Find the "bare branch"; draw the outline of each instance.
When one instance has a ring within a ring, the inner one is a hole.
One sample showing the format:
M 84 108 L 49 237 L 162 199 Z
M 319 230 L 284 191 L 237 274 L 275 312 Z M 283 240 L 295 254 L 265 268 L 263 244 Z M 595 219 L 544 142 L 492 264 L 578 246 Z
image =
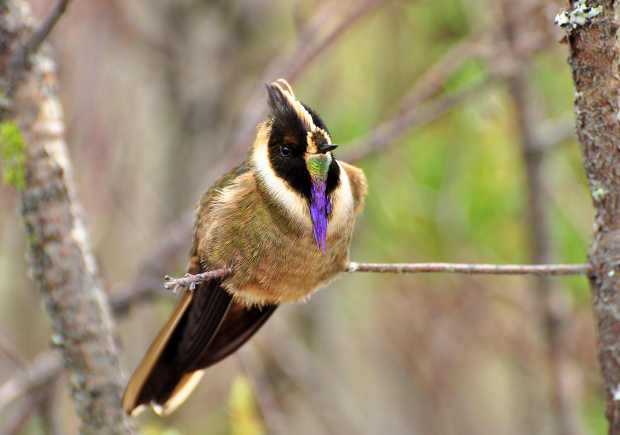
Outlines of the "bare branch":
M 17 435 L 24 432 L 24 428 L 38 409 L 49 397 L 53 388 L 51 384 L 42 389 L 38 390 L 34 392 L 25 400 L 20 403 L 13 415 L 6 419 L 4 424 L 0 428 L 0 433 L 7 435 Z
M 541 276 L 584 275 L 590 272 L 590 266 L 586 264 L 550 264 L 540 265 L 518 264 L 476 264 L 454 263 L 366 263 L 350 262 L 343 272 L 362 272 L 408 274 L 419 273 L 449 273 L 472 274 L 501 275 L 536 275 Z M 176 279 L 166 276 L 164 287 L 170 289 L 181 287 L 193 290 L 198 284 L 217 278 L 222 278 L 231 273 L 231 269 L 224 268 L 193 275 L 187 274 L 181 278 Z
M 448 79 L 468 60 L 482 55 L 485 51 L 482 43 L 484 39 L 483 35 L 474 35 L 453 46 L 418 79 L 409 93 L 401 99 L 399 112 L 394 118 L 379 125 L 363 138 L 359 139 L 348 145 L 349 151 L 343 154 L 343 160 L 353 162 L 370 156 L 382 151 L 393 143 L 399 136 L 412 129 L 423 126 L 435 120 L 460 103 L 481 91 L 488 83 L 484 81 L 477 86 L 438 98 L 427 106 L 421 106 L 424 102 L 440 91 Z
M 63 435 L 66 431 L 64 424 L 63 425 L 62 410 L 59 401 L 60 383 L 58 378 L 54 378 L 56 379 L 46 386 L 44 392 L 42 399 L 37 405 L 37 413 L 40 419 L 43 435 Z
M 558 146 L 561 143 L 571 139 L 576 139 L 575 124 L 575 119 L 573 113 L 569 116 L 565 116 L 558 119 L 548 120 L 539 126 L 536 134 L 537 140 L 537 146 L 540 151 L 547 152 Z
M 29 68 L 29 57 L 38 50 L 41 45 L 49 35 L 67 8 L 70 0 L 57 0 L 51 12 L 41 24 L 30 36 L 27 41 L 18 47 L 14 52 L 9 61 L 8 72 L 9 81 L 7 95 L 11 96 L 15 89 L 16 84 L 21 78 L 23 72 Z
M 223 278 L 231 273 L 231 268 L 222 268 L 194 275 L 188 274 L 181 278 L 173 278 L 167 275 L 165 277 L 164 287 L 167 289 L 173 289 L 176 291 L 177 288 L 185 288 L 190 290 L 194 290 L 198 284 L 220 278 Z
M 424 72 L 422 76 L 416 80 L 411 90 L 408 94 L 401 99 L 400 106 L 400 112 L 405 111 L 411 107 L 418 105 L 429 99 L 442 90 L 447 81 L 461 68 L 466 61 L 474 59 L 481 56 L 487 50 L 484 43 L 484 35 L 475 34 L 454 45 L 454 46 L 447 50 L 445 54 Z
M 287 424 L 280 406 L 277 402 L 276 395 L 274 394 L 273 383 L 271 383 L 265 374 L 264 364 L 261 358 L 257 358 L 255 353 L 247 354 L 239 351 L 236 355 L 241 370 L 245 375 L 247 379 L 253 387 L 256 404 L 264 422 L 265 428 L 267 432 L 274 435 L 287 433 Z M 251 358 L 250 362 L 246 362 L 246 355 Z
M 393 139 L 408 129 L 423 125 L 435 119 L 459 103 L 476 94 L 476 89 L 466 89 L 459 93 L 448 95 L 427 106 L 416 109 L 415 105 L 438 92 L 447 78 L 470 56 L 475 56 L 485 51 L 481 45 L 482 36 L 477 36 L 456 45 L 443 56 L 417 81 L 412 90 L 401 102 L 401 117 L 410 116 L 408 126 L 405 118 L 401 131 L 391 131 L 392 135 L 382 136 L 376 131 L 350 145 L 350 151 L 344 154 L 343 160 L 363 158 L 389 146 L 388 140 Z M 116 315 L 124 314 L 136 302 L 145 302 L 159 294 L 160 279 L 169 263 L 173 261 L 190 241 L 194 212 L 186 212 L 176 223 L 171 225 L 145 262 L 139 267 L 132 283 L 115 292 L 111 299 L 111 304 Z M 288 76 L 287 71 L 302 71 L 301 66 L 306 65 L 309 59 L 320 54 L 316 47 L 311 50 L 306 47 L 312 46 L 318 27 L 333 11 L 334 4 L 328 3 L 310 21 L 301 33 L 298 49 L 292 54 L 277 58 L 265 71 L 263 82 L 277 76 Z M 246 128 L 252 134 L 260 116 L 261 105 L 264 98 L 263 83 L 256 88 L 247 107 L 247 115 L 241 123 L 241 132 Z M 341 34 L 357 20 L 374 9 L 381 2 L 369 1 L 361 4 L 342 20 L 335 30 Z M 223 162 L 209 173 L 217 174 L 234 164 L 234 158 L 225 158 Z M 389 121 L 381 125 L 385 128 L 401 124 L 396 121 Z M 322 49 L 328 48 L 323 42 Z M 359 146 L 363 149 L 353 149 Z M 258 112 L 253 112 L 257 108 Z
M 395 117 L 379 125 L 364 137 L 355 141 L 348 145 L 350 151 L 343 153 L 343 160 L 353 162 L 373 155 L 391 146 L 397 138 L 414 128 L 421 127 L 435 120 L 457 105 L 481 92 L 500 76 L 512 71 L 518 66 L 518 62 L 496 47 L 496 36 L 491 31 L 483 34 L 475 34 L 452 47 L 418 79 L 409 94 L 401 99 L 399 112 Z M 490 62 L 490 77 L 468 88 L 438 98 L 425 107 L 420 105 L 440 91 L 448 79 L 467 61 L 476 58 L 481 58 Z M 520 56 L 531 56 L 549 44 L 549 40 L 534 32 L 520 43 Z M 545 140 L 541 140 L 541 147 L 554 145 L 570 133 L 570 127 L 559 125 L 545 126 L 546 130 L 540 130 Z M 498 70 L 493 66 L 495 57 L 503 60 L 498 64 L 507 64 Z M 530 3 L 528 11 L 524 16 L 529 16 Z
M 19 370 L 16 375 L 0 386 L 0 414 L 10 405 L 32 392 L 37 391 L 44 387 L 54 380 L 63 367 L 61 356 L 56 352 L 49 351 L 41 354 L 23 370 Z
M 533 15 L 526 13 L 528 9 L 539 4 L 538 0 L 517 3 L 505 0 L 501 2 L 501 24 L 509 54 L 515 59 L 513 72 L 507 76 L 508 87 L 513 104 L 517 129 L 518 143 L 525 172 L 525 183 L 527 197 L 524 220 L 529 248 L 529 261 L 536 263 L 549 263 L 553 261 L 553 251 L 549 211 L 544 195 L 547 183 L 544 165 L 545 152 L 562 140 L 566 133 L 574 132 L 574 122 L 573 118 L 536 128 L 540 115 L 529 81 L 530 53 L 520 54 L 518 49 L 520 36 L 532 33 L 529 27 Z M 558 435 L 576 435 L 583 432 L 574 391 L 569 385 L 571 377 L 569 349 L 570 343 L 566 328 L 571 312 L 571 304 L 567 294 L 557 291 L 557 284 L 548 276 L 537 276 L 531 282 L 531 296 L 537 311 L 538 328 L 545 339 L 544 358 L 546 365 L 545 375 L 549 381 L 549 397 L 554 433 Z
M 384 0 L 365 0 L 360 2 L 341 18 L 337 25 L 315 42 L 316 36 L 328 16 L 332 14 L 337 2 L 328 3 L 325 7 L 320 10 L 303 31 L 296 49 L 292 54 L 288 54 L 278 57 L 266 68 L 262 78 L 250 97 L 245 107 L 244 114 L 239 123 L 239 127 L 232 140 L 232 144 L 248 144 L 252 141 L 257 123 L 260 121 L 265 109 L 264 84 L 278 77 L 283 77 L 292 82 L 323 52 L 333 44 L 360 19 L 380 6 Z
M 553 276 L 568 275 L 584 275 L 590 273 L 590 266 L 586 264 L 556 264 L 538 265 L 516 264 L 474 264 L 452 263 L 364 263 L 350 262 L 345 271 L 350 272 L 397 273 L 448 273 L 471 274 L 498 275 L 549 275 Z
M 194 218 L 194 210 L 187 212 L 174 223 L 169 226 L 163 231 L 164 235 L 152 249 L 151 255 L 147 256 L 137 270 L 135 277 L 131 283 L 114 292 L 110 299 L 111 306 L 115 315 L 120 316 L 125 315 L 132 306 L 140 302 L 146 302 L 161 293 L 161 276 L 164 275 L 166 269 L 191 242 L 191 237 Z
M 406 108 L 395 118 L 385 122 L 374 129 L 365 137 L 346 146 L 351 150 L 342 155 L 342 160 L 352 162 L 360 160 L 381 152 L 407 131 L 411 129 L 425 125 L 435 120 L 459 104 L 481 93 L 492 84 L 493 80 L 489 79 L 480 82 L 467 88 L 440 98 L 424 106 L 419 106 L 416 99 L 412 99 L 412 105 Z
M 309 407 L 316 415 L 317 422 L 323 422 L 324 430 L 319 433 L 364 433 L 365 414 L 349 400 L 350 394 L 343 385 L 343 378 L 337 375 L 332 366 L 320 363 L 316 356 L 298 340 L 287 340 L 286 337 L 290 336 L 292 330 L 281 322 L 274 322 L 270 327 L 272 332 L 263 336 L 263 340 L 267 340 L 265 349 L 268 353 L 266 359 L 276 365 L 282 372 L 284 376 L 290 379 L 295 386 L 303 391 L 304 396 L 308 401 Z M 337 406 L 325 406 L 332 403 Z M 320 384 L 320 388 L 315 387 Z
M 16 347 L 12 341 L 7 338 L 6 334 L 2 331 L 0 331 L 0 354 L 4 354 L 17 368 L 21 368 L 26 366 L 26 361 L 20 353 L 18 352 Z
M 49 16 L 45 19 L 38 29 L 34 32 L 25 44 L 20 49 L 27 55 L 36 51 L 51 32 L 54 27 L 67 8 L 70 0 L 57 0 L 57 1 Z
M 591 269 L 588 264 L 560 264 L 538 265 L 504 264 L 506 265 L 488 264 L 432 263 L 364 263 L 350 262 L 344 271 L 349 273 L 358 272 L 387 273 L 448 273 L 502 275 L 544 275 L 553 276 L 584 275 L 590 273 Z M 13 401 L 27 394 L 56 376 L 62 369 L 60 358 L 53 352 L 42 353 L 31 365 L 28 370 L 18 375 L 0 387 L 0 412 Z M 232 271 L 228 269 L 218 269 L 213 271 L 195 275 L 188 275 L 182 278 L 175 279 L 169 278 L 164 285 L 167 289 L 177 286 L 188 288 L 210 279 L 221 278 Z M 121 316 L 126 314 L 130 305 L 148 300 L 147 298 L 135 298 L 129 293 L 125 293 L 113 300 L 116 314 Z M 151 286 L 145 286 L 144 292 L 152 296 L 157 293 Z

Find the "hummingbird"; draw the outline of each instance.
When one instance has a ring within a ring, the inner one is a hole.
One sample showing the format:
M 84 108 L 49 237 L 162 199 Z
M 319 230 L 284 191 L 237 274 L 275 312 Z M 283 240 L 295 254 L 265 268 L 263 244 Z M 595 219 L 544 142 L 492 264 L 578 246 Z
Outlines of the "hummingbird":
M 168 415 L 185 401 L 197 385 L 206 369 L 234 353 L 258 331 L 280 304 L 305 300 L 345 269 L 349 258 L 349 249 L 356 219 L 363 208 L 367 190 L 366 177 L 361 169 L 335 159 L 333 152 L 337 147 L 332 141 L 328 128 L 316 112 L 297 99 L 290 85 L 283 78 L 266 85 L 269 115 L 265 121 L 258 124 L 255 140 L 244 162 L 220 178 L 202 197 L 198 204 L 188 271 L 191 275 L 226 267 L 231 271 L 227 276 L 199 284 L 194 290 L 184 290 L 172 314 L 150 346 L 128 383 L 122 402 L 126 414 L 135 414 L 149 404 L 158 415 Z

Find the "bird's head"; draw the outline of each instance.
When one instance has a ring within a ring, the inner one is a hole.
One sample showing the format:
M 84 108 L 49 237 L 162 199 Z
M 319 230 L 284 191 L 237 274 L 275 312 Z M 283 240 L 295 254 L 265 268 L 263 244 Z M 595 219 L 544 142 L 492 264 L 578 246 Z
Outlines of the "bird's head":
M 282 78 L 267 85 L 268 100 L 270 109 L 269 120 L 261 127 L 264 140 L 259 142 L 255 153 L 262 153 L 259 157 L 267 167 L 259 168 L 263 170 L 263 175 L 271 185 L 271 190 L 282 199 L 291 198 L 291 193 L 303 201 L 312 221 L 314 237 L 318 247 L 324 252 L 325 248 L 328 221 L 332 207 L 330 195 L 339 183 L 339 167 L 331 152 L 337 147 L 333 144 L 327 128 L 319 116 L 311 109 L 296 98 L 290 85 Z M 296 207 L 292 199 L 285 205 L 291 208 Z

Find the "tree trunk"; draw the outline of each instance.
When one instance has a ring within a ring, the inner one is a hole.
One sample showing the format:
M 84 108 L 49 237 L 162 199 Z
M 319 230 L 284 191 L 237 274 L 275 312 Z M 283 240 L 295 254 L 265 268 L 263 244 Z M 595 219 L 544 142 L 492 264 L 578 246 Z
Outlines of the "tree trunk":
M 575 107 L 577 134 L 582 146 L 584 163 L 596 212 L 590 258 L 592 269 L 590 280 L 593 296 L 593 309 L 598 328 L 599 359 L 606 389 L 607 405 L 607 416 L 610 434 L 620 434 L 620 123 L 619 117 L 620 101 L 620 78 L 618 68 L 620 54 L 616 39 L 618 24 L 615 12 L 616 2 L 612 0 L 588 1 L 590 7 L 602 6 L 602 13 L 592 17 L 591 21 L 571 31 L 568 38 L 570 45 L 570 63 L 576 88 Z
M 21 183 L 23 189 L 21 205 L 28 238 L 31 273 L 44 298 L 53 329 L 52 342 L 61 350 L 70 380 L 72 397 L 81 421 L 81 434 L 124 434 L 132 432 L 120 407 L 122 386 L 111 315 L 107 299 L 100 282 L 75 192 L 72 170 L 65 143 L 63 115 L 57 92 L 55 64 L 47 55 L 39 53 L 33 56 L 30 70 L 22 75 L 13 100 L 12 115 L 23 137 L 13 138 L 25 146 L 23 168 L 25 176 Z M 0 6 L 0 35 L 5 35 L 0 44 L 0 79 L 7 79 L 7 59 L 31 32 L 26 6 L 16 0 Z

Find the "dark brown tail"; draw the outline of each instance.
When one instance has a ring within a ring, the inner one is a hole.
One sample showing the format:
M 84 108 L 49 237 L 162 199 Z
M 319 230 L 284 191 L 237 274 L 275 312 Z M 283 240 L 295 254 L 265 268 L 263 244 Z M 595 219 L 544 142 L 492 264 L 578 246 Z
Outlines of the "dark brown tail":
M 196 386 L 201 378 L 205 369 L 231 354 L 252 337 L 271 315 L 277 306 L 270 305 L 259 308 L 247 308 L 232 301 L 231 295 L 221 287 L 219 281 L 214 281 L 184 293 L 170 318 L 151 345 L 129 382 L 123 397 L 123 407 L 126 413 L 131 414 L 138 412 L 142 405 L 152 405 L 157 414 L 166 415 L 172 412 L 186 399 Z

